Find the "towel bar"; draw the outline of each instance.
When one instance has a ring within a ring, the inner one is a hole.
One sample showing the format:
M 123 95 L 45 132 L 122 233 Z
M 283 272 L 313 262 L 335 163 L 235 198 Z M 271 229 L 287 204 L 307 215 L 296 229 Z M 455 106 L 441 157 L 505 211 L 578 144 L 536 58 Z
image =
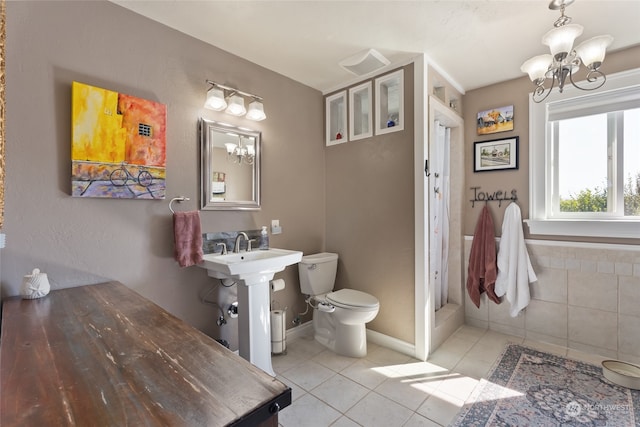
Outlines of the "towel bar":
M 175 212 L 172 206 L 173 203 L 176 202 L 188 201 L 191 199 L 187 197 L 175 197 L 174 199 L 173 197 L 169 203 L 169 208 L 172 214 L 175 214 Z

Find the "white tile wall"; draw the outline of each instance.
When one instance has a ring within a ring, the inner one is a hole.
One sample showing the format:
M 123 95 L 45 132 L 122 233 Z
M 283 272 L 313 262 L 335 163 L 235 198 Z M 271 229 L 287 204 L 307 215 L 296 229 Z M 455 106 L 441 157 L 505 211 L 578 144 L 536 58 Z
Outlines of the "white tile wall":
M 465 302 L 465 322 L 470 325 L 535 340 L 568 347 L 580 351 L 636 362 L 640 361 L 640 247 L 632 245 L 615 245 L 527 240 L 527 248 L 539 281 L 530 284 L 532 300 L 528 307 L 516 318 L 510 318 L 508 311 L 508 302 L 497 305 L 482 295 L 480 309 L 476 308 L 466 295 Z M 465 237 L 465 283 L 472 238 Z

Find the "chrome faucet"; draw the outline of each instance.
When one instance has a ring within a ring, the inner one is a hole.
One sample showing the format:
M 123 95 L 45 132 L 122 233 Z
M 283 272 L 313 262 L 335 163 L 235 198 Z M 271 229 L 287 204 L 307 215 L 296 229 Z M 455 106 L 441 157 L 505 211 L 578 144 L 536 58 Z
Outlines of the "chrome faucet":
M 248 235 L 244 232 L 239 232 L 235 240 L 235 243 L 233 251 L 235 253 L 239 253 L 240 251 L 240 242 L 243 237 L 246 242 L 250 241 Z M 249 245 L 248 243 L 246 244 Z

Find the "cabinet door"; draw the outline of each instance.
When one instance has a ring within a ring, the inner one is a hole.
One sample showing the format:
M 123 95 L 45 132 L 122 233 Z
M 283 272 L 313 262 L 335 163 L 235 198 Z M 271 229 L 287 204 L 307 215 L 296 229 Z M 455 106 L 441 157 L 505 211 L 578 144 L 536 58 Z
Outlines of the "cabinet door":
M 326 145 L 328 146 L 346 142 L 348 141 L 347 124 L 347 104 L 346 91 L 342 91 L 340 92 L 325 98 L 325 108 L 326 112 L 325 116 L 326 136 Z
M 378 78 L 375 81 L 376 110 L 376 135 L 378 135 L 404 130 L 404 86 L 403 81 L 404 71 L 402 69 Z
M 349 89 L 349 139 L 353 141 L 373 136 L 372 94 L 372 82 L 369 81 L 355 87 Z

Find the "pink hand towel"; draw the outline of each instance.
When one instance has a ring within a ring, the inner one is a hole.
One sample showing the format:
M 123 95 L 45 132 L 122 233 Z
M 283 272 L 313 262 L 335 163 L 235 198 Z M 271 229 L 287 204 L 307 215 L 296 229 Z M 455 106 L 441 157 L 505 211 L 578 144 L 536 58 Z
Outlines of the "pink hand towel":
M 189 212 L 175 212 L 173 217 L 175 248 L 174 254 L 176 259 L 181 267 L 188 267 L 202 262 L 203 258 L 203 241 L 202 237 L 199 213 L 198 211 L 193 211 Z
M 475 229 L 469 260 L 468 273 L 467 281 L 466 285 L 470 298 L 479 309 L 480 303 L 480 296 L 482 292 L 486 292 L 488 297 L 497 304 L 501 302 L 500 298 L 495 294 L 495 283 L 497 276 L 496 247 L 494 225 L 488 208 L 485 204 Z

